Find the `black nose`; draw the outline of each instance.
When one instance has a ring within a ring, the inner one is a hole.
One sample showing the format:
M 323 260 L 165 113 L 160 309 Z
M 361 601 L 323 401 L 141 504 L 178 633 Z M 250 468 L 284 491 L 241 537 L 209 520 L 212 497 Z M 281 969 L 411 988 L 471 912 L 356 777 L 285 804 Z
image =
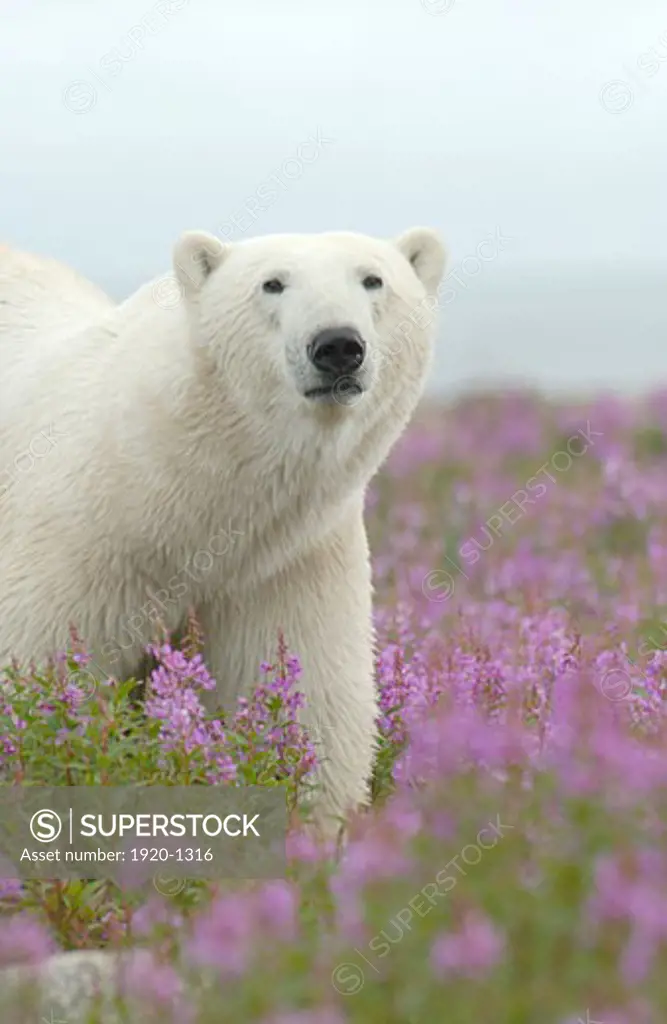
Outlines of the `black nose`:
M 310 360 L 316 368 L 322 372 L 339 377 L 354 372 L 362 365 L 365 355 L 365 343 L 359 333 L 352 328 L 346 327 L 323 329 L 312 340 L 308 348 L 308 353 Z

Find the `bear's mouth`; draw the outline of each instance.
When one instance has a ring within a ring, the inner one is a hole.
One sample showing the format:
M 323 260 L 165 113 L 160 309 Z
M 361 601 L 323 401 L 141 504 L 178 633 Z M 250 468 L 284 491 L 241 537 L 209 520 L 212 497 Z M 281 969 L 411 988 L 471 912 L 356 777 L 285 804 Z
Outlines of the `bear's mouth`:
M 334 393 L 334 385 L 322 386 L 311 389 L 305 392 L 305 397 L 310 398 L 333 397 Z
M 322 385 L 310 389 L 304 393 L 305 397 L 311 399 L 319 399 L 323 398 L 337 401 L 343 404 L 345 401 L 363 394 L 365 389 L 359 381 L 348 377 L 345 377 L 326 385 Z

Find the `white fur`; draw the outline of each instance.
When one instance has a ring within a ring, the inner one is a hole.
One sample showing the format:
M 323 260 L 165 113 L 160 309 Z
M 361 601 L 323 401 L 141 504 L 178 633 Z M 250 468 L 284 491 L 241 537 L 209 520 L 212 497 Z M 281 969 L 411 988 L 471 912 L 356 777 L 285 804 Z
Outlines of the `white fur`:
M 0 250 L 0 311 L 9 309 L 0 337 L 0 662 L 45 658 L 66 644 L 69 623 L 74 623 L 92 651 L 97 671 L 122 676 L 135 672 L 158 615 L 169 630 L 178 630 L 192 605 L 205 631 L 207 662 L 217 681 L 217 699 L 228 708 L 259 679 L 259 662 L 274 659 L 279 629 L 304 664 L 303 685 L 309 704 L 304 720 L 322 740 L 322 811 L 338 816 L 365 800 L 373 756 L 376 717 L 369 558 L 362 512 L 365 488 L 406 424 L 419 398 L 430 360 L 434 318 L 421 312 L 408 325 L 407 316 L 436 291 L 444 269 L 444 250 L 433 232 L 418 228 L 391 242 L 347 233 L 265 237 L 228 245 L 201 232 L 187 232 L 176 245 L 172 281 L 150 282 L 120 306 L 58 264 Z M 366 339 L 365 395 L 344 404 L 304 398 L 313 370 L 306 357 L 306 345 L 317 330 L 342 324 L 354 326 Z M 265 294 L 261 282 L 277 276 L 288 284 L 283 294 Z M 371 272 L 384 280 L 384 288 L 368 292 L 360 281 Z M 33 443 L 45 431 L 50 442 Z

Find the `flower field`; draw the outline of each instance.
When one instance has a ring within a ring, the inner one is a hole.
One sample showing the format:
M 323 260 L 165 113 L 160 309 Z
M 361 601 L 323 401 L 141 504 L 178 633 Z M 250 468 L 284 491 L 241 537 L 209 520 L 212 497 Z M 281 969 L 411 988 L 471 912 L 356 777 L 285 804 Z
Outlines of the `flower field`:
M 125 1020 L 171 1024 L 464 1024 L 658 1024 L 667 1020 L 667 741 L 664 696 L 667 672 L 667 394 L 657 394 L 635 403 L 608 396 L 575 405 L 521 392 L 464 397 L 451 407 L 424 407 L 369 492 L 367 518 L 375 571 L 380 738 L 369 811 L 352 820 L 343 853 L 319 846 L 303 832 L 290 835 L 287 878 L 241 886 L 192 882 L 173 894 L 136 892 L 104 882 L 0 882 L 0 967 L 38 962 L 57 950 L 105 949 L 127 951 L 120 981 L 124 1001 L 113 1010 L 92 1007 L 85 1021 Z M 0 688 L 0 775 L 10 784 L 121 785 L 134 782 L 282 786 L 292 808 L 312 784 L 318 746 L 296 723 L 307 685 L 287 635 L 271 665 L 258 666 L 258 690 L 228 722 L 206 716 L 197 696 L 213 684 L 201 659 L 196 622 L 181 649 L 159 644 L 144 706 L 136 706 L 129 684 L 110 682 L 83 699 L 76 680 L 87 653 L 75 636 L 70 651 L 47 673 L 7 667 Z

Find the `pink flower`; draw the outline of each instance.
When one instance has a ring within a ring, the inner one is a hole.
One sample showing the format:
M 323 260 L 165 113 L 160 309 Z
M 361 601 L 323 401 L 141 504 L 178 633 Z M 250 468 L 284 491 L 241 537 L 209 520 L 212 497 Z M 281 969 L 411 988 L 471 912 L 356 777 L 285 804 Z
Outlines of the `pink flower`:
M 461 929 L 456 932 L 444 933 L 437 938 L 432 946 L 430 959 L 432 969 L 436 976 L 454 974 L 472 978 L 483 976 L 491 971 L 501 959 L 504 947 L 504 940 L 501 934 L 487 917 L 475 911 L 466 913 Z
M 132 932 L 137 936 L 149 936 L 157 927 L 178 928 L 182 923 L 182 916 L 170 906 L 167 901 L 155 898 L 150 900 L 135 911 L 132 917 Z
M 283 880 L 267 881 L 259 890 L 254 893 L 255 921 L 260 930 L 272 939 L 277 938 L 284 942 L 294 941 L 298 932 L 298 911 L 299 903 L 298 892 L 293 884 Z
M 121 978 L 122 993 L 132 1000 L 140 1001 L 145 1012 L 154 1011 L 157 1016 L 158 1011 L 161 1024 L 188 1024 L 194 1020 L 192 1011 L 186 1001 L 183 982 L 176 969 L 169 964 L 161 962 L 148 949 L 141 949 L 133 952 L 122 967 Z M 164 1011 L 170 1011 L 166 1017 Z M 153 1019 L 153 1013 L 147 1019 Z
M 313 1009 L 282 1012 L 265 1019 L 263 1024 L 347 1024 L 348 1018 L 335 1008 L 327 1007 Z
M 289 832 L 286 839 L 286 856 L 289 861 L 301 862 L 303 864 L 318 864 L 334 858 L 336 850 L 336 843 L 332 840 L 321 840 L 306 830 L 294 831 Z
M 38 963 L 44 960 L 56 951 L 56 946 L 49 932 L 37 919 L 26 913 L 3 918 L 0 928 L 0 966 L 5 966 L 19 964 Z
M 251 900 L 239 893 L 220 897 L 195 919 L 191 936 L 185 945 L 187 958 L 197 965 L 214 967 L 223 977 L 240 977 L 248 966 L 252 950 L 253 924 L 253 905 Z

